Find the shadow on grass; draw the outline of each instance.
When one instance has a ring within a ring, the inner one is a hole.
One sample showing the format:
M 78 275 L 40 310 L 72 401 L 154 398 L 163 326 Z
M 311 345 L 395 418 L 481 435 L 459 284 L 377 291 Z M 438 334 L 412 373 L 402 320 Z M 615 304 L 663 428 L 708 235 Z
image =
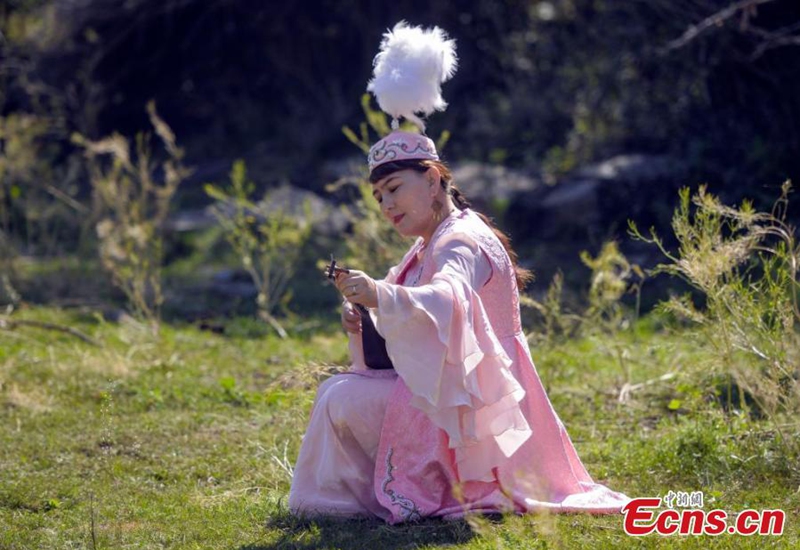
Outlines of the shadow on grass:
M 476 535 L 466 520 L 444 521 L 438 519 L 428 519 L 415 523 L 392 526 L 380 520 L 364 519 L 352 519 L 348 520 L 329 518 L 304 519 L 295 517 L 288 513 L 283 513 L 274 516 L 267 523 L 269 542 L 259 542 L 239 547 L 238 550 L 273 550 L 284 549 L 307 550 L 323 548 L 338 548 L 350 550 L 364 549 L 373 550 L 377 548 L 390 550 L 431 545 L 448 545 L 468 542 Z

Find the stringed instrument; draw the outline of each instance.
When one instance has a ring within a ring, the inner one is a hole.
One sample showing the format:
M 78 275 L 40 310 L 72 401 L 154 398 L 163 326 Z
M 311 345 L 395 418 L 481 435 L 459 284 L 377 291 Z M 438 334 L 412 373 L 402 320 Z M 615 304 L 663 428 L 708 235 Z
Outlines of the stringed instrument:
M 394 369 L 393 365 L 389 357 L 387 352 L 385 339 L 379 334 L 366 307 L 360 304 L 353 304 L 361 317 L 361 329 L 363 352 L 366 366 L 372 369 Z M 349 269 L 342 267 L 336 265 L 336 261 L 331 254 L 331 261 L 325 271 L 327 279 L 334 280 L 336 272 L 349 273 Z

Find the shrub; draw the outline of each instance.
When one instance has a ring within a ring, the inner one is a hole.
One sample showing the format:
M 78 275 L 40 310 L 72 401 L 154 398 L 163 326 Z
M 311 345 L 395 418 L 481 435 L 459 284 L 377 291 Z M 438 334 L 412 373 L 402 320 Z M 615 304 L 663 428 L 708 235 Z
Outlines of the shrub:
M 639 293 L 644 274 L 640 267 L 629 262 L 619 249 L 615 241 L 604 242 L 599 254 L 594 258 L 586 251 L 582 251 L 580 256 L 585 265 L 592 270 L 588 295 L 588 305 L 580 312 L 569 312 L 562 302 L 563 276 L 560 272 L 555 275 L 543 299 L 538 300 L 526 295 L 520 296 L 520 305 L 533 311 L 536 315 L 530 328 L 529 341 L 539 344 L 553 344 L 564 339 L 577 337 L 597 331 L 610 335 L 630 324 L 621 301 L 626 293 L 635 292 L 637 297 L 634 315 L 638 315 Z
M 136 136 L 136 157 L 132 158 L 128 139 L 117 133 L 98 141 L 91 141 L 76 133 L 72 140 L 84 148 L 88 160 L 101 262 L 119 288 L 124 292 L 135 315 L 150 322 L 156 332 L 163 300 L 161 285 L 162 249 L 163 238 L 162 227 L 167 217 L 172 199 L 179 185 L 192 172 L 182 164 L 183 151 L 177 147 L 175 137 L 168 125 L 158 115 L 153 101 L 146 106 L 149 118 L 167 153 L 167 158 L 160 163 L 164 181 L 158 183 L 153 176 L 158 163 L 153 162 L 149 134 L 141 133 Z
M 250 276 L 257 289 L 258 314 L 261 319 L 271 325 L 282 338 L 287 338 L 287 333 L 273 314 L 279 306 L 285 307 L 291 297 L 288 285 L 297 270 L 300 253 L 309 240 L 311 233 L 310 212 L 306 216 L 306 221 L 298 222 L 289 215 L 279 211 L 266 213 L 250 199 L 255 185 L 247 179 L 245 161 L 237 160 L 233 165 L 230 176 L 230 186 L 226 190 L 210 183 L 205 186 L 206 193 L 217 201 L 213 209 L 214 214 L 225 232 L 225 237 L 241 260 L 243 267 Z
M 638 315 L 641 284 L 645 276 L 639 265 L 631 264 L 621 252 L 615 240 L 604 243 L 598 256 L 594 258 L 586 251 L 581 252 L 580 257 L 584 264 L 592 270 L 591 283 L 589 294 L 589 306 L 583 315 L 591 325 L 598 326 L 609 332 L 613 332 L 627 323 L 624 314 L 621 301 L 625 294 L 631 292 L 636 292 L 636 305 L 634 314 Z
M 21 299 L 14 286 L 15 278 L 14 260 L 20 250 L 27 254 L 52 253 L 63 249 L 65 236 L 78 233 L 75 228 L 79 223 L 75 213 L 87 210 L 72 197 L 76 191 L 72 183 L 73 172 L 56 162 L 62 152 L 60 146 L 53 142 L 53 134 L 57 134 L 56 123 L 50 118 L 25 112 L 12 112 L 0 118 L 0 301 L 15 303 Z
M 698 291 L 706 302 L 703 308 L 696 306 L 690 295 L 672 297 L 658 308 L 696 325 L 698 338 L 715 352 L 708 371 L 695 373 L 718 391 L 722 387 L 727 406 L 747 410 L 751 401 L 760 414 L 774 415 L 782 411 L 795 411 L 800 403 L 800 384 L 797 365 L 800 358 L 796 328 L 800 315 L 798 307 L 798 259 L 800 253 L 793 227 L 785 222 L 791 183 L 786 181 L 771 213 L 757 212 L 747 200 L 738 208 L 725 206 L 702 185 L 694 196 L 687 187 L 680 191 L 680 204 L 673 217 L 672 227 L 678 242 L 678 252 L 670 253 L 652 227 L 648 238 L 643 236 L 631 221 L 630 232 L 635 238 L 657 245 L 669 261 L 656 267 L 653 273 L 665 273 L 682 278 Z

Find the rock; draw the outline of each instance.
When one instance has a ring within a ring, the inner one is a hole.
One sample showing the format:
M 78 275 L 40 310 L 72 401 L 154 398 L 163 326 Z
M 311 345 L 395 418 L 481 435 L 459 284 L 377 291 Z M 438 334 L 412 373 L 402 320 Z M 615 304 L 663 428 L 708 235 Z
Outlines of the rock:
M 461 163 L 452 163 L 451 168 L 456 185 L 470 201 L 483 204 L 489 204 L 497 200 L 508 200 L 517 194 L 530 192 L 542 185 L 540 180 L 518 171 L 512 170 L 502 166 L 485 164 L 474 162 L 465 162 Z
M 326 234 L 333 234 L 344 230 L 350 222 L 346 214 L 333 203 L 310 191 L 304 190 L 288 184 L 284 184 L 268 191 L 262 200 L 256 203 L 257 210 L 251 214 L 263 220 L 271 214 L 279 212 L 287 214 L 299 221 L 305 222 L 310 221 L 317 231 Z M 201 230 L 215 226 L 218 222 L 212 210 L 218 207 L 229 216 L 235 211 L 233 205 L 218 205 L 214 204 L 202 209 L 184 210 L 176 213 L 168 218 L 164 225 L 167 231 L 183 232 Z M 306 201 L 309 206 L 308 214 L 305 208 Z M 309 212 L 311 219 L 306 219 Z
M 342 231 L 348 226 L 349 221 L 346 215 L 336 206 L 313 192 L 301 189 L 284 183 L 279 187 L 270 190 L 258 204 L 260 210 L 266 215 L 277 212 L 284 212 L 299 221 L 310 221 L 317 230 L 325 234 L 330 234 Z M 305 219 L 310 214 L 310 220 Z
M 578 176 L 591 179 L 624 181 L 629 182 L 653 181 L 670 177 L 676 173 L 676 168 L 685 173 L 686 168 L 680 162 L 673 158 L 665 155 L 653 155 L 631 154 L 629 155 L 619 155 L 605 161 L 582 168 L 577 171 Z
M 248 300 L 254 300 L 259 293 L 249 274 L 244 269 L 224 269 L 215 273 L 207 290 L 231 298 L 238 298 Z
M 169 217 L 165 222 L 165 230 L 173 232 L 186 232 L 206 229 L 216 225 L 217 221 L 209 208 L 200 209 L 182 210 Z
M 532 239 L 559 242 L 569 241 L 582 242 L 585 247 L 626 233 L 628 218 L 645 228 L 654 223 L 661 225 L 668 223 L 677 198 L 677 189 L 686 182 L 688 171 L 685 164 L 667 155 L 619 155 L 602 162 L 584 167 L 566 176 L 552 186 L 538 186 L 530 192 L 514 193 L 506 218 L 514 239 Z

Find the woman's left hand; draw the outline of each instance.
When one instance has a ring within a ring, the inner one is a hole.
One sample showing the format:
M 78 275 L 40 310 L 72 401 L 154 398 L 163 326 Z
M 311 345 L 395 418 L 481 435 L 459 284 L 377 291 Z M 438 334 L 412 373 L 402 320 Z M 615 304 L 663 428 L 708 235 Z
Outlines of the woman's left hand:
M 349 273 L 345 273 L 341 272 L 336 274 L 336 286 L 342 294 L 346 300 L 352 303 L 357 303 L 372 308 L 377 307 L 377 290 L 375 280 L 370 277 L 363 272 L 351 268 Z

